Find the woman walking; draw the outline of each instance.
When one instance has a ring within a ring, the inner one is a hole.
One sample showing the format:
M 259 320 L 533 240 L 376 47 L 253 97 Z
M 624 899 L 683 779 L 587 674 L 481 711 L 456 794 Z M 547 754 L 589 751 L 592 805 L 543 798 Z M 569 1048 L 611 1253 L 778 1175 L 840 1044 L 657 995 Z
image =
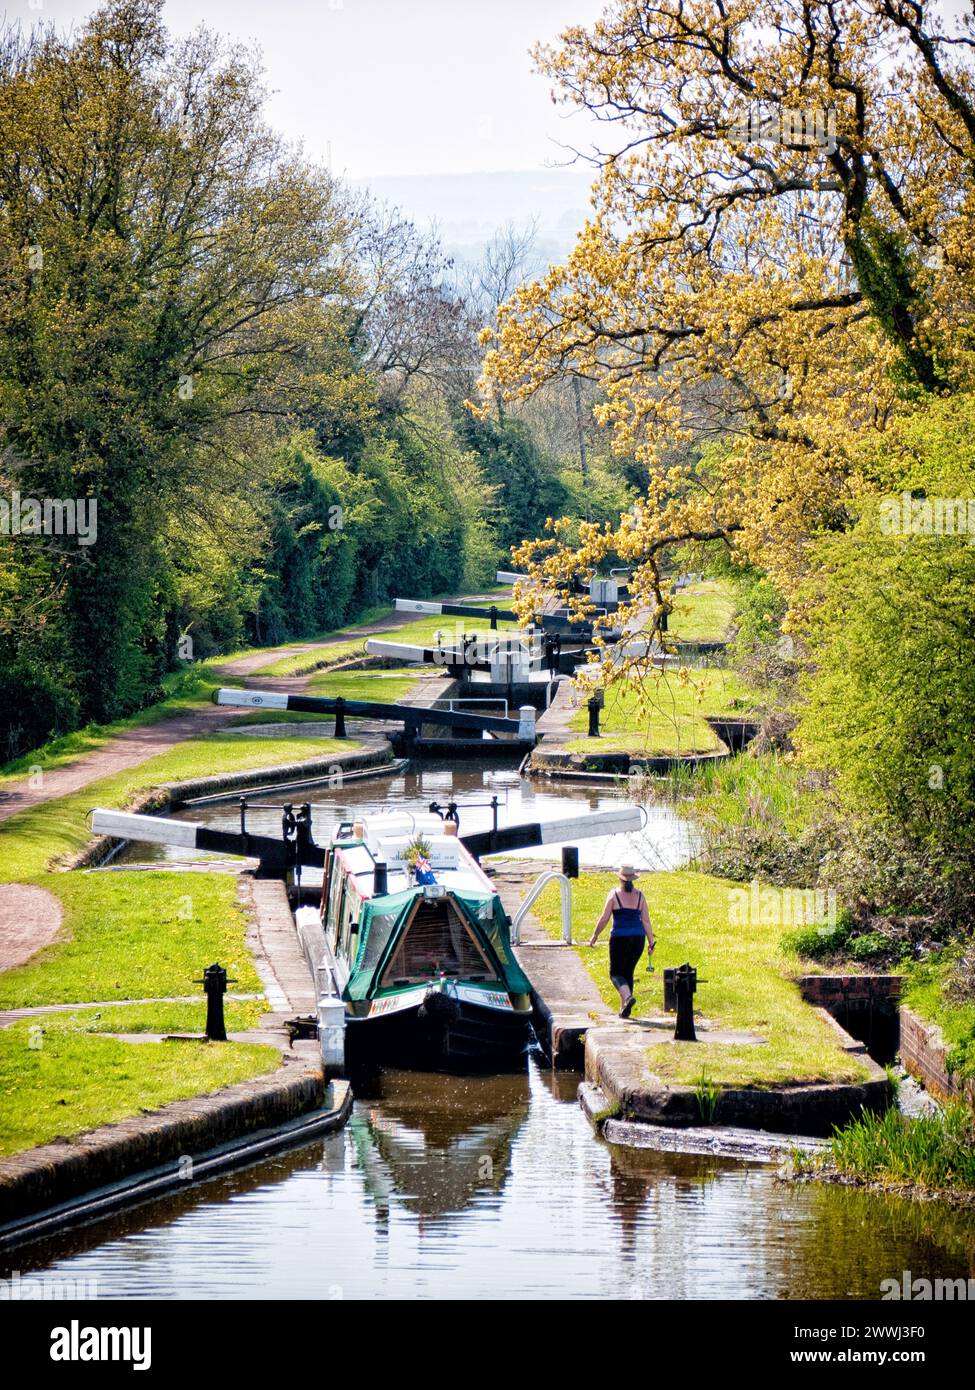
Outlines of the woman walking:
M 589 946 L 595 946 L 599 935 L 612 917 L 613 922 L 609 946 L 610 977 L 621 998 L 619 1017 L 628 1019 L 634 1004 L 634 973 L 642 955 L 645 939 L 651 956 L 655 947 L 654 936 L 644 895 L 633 886 L 638 873 L 631 864 L 622 864 L 619 869 L 619 886 L 608 893 L 602 914 L 596 925 Z

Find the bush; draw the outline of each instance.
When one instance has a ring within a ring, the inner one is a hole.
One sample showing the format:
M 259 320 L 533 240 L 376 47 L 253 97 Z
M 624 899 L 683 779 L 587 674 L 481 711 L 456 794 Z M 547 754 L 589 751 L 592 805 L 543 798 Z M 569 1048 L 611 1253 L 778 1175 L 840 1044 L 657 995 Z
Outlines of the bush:
M 79 697 L 54 675 L 36 666 L 15 665 L 7 668 L 0 662 L 0 736 L 5 741 L 0 746 L 0 760 L 13 759 L 23 752 L 40 746 L 51 737 L 76 728 L 79 721 Z
M 849 938 L 849 927 L 843 919 L 837 921 L 836 927 L 804 927 L 786 934 L 782 941 L 783 949 L 793 954 L 814 959 L 842 950 L 846 945 Z
M 856 961 L 866 961 L 886 953 L 891 949 L 892 943 L 890 938 L 877 931 L 872 931 L 864 934 L 848 942 L 848 954 Z

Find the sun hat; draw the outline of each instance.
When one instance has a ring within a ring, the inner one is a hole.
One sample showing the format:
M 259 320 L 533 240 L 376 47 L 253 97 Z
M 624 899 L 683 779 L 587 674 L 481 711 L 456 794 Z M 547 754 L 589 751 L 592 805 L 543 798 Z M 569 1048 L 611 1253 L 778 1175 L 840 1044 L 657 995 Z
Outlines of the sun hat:
M 630 880 L 636 879 L 639 875 L 639 871 L 632 865 L 628 863 L 624 863 L 619 866 L 618 873 L 619 877 Z

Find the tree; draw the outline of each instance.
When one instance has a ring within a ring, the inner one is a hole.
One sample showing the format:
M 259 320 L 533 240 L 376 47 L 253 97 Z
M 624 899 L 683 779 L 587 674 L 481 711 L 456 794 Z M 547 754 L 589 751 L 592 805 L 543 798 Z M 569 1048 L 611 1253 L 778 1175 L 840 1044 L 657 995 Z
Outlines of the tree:
M 552 379 L 569 373 L 599 382 L 605 395 L 596 416 L 613 429 L 617 450 L 646 461 L 651 476 L 645 500 L 616 527 L 583 529 L 581 546 L 551 538 L 531 555 L 543 580 L 591 570 L 612 553 L 631 563 L 638 607 L 662 612 L 668 601 L 667 558 L 687 539 L 720 540 L 763 568 L 789 593 L 809 564 L 811 536 L 848 525 L 865 480 L 858 472 L 857 441 L 863 432 L 878 432 L 926 392 L 965 390 L 972 374 L 970 315 L 975 287 L 975 83 L 970 62 L 975 30 L 967 17 L 954 29 L 921 0 L 665 0 L 652 4 L 616 0 L 592 30 L 567 29 L 558 47 L 537 54 L 565 103 L 584 106 L 604 122 L 612 144 L 589 155 L 596 170 L 593 214 L 566 263 L 516 291 L 501 311 L 481 378 L 486 410 L 499 389 L 507 398 L 530 396 Z M 686 446 L 721 437 L 732 446 L 704 466 Z
M 972 741 L 972 694 L 975 687 L 975 547 L 970 543 L 975 526 L 975 480 L 975 398 L 961 397 L 941 402 L 896 427 L 873 463 L 878 477 L 886 480 L 887 495 L 866 505 L 854 529 L 816 544 L 816 568 L 802 589 L 797 624 L 810 652 L 796 738 L 807 762 L 831 771 L 849 816 L 872 815 L 933 855 L 937 873 L 954 863 L 970 882 L 975 846 L 975 748 Z
M 5 30 L 0 47 L 0 395 L 5 442 L 22 459 L 16 482 L 36 497 L 97 499 L 98 539 L 84 550 L 65 541 L 59 552 L 66 571 L 62 615 L 83 716 L 108 719 L 137 706 L 151 683 L 160 639 L 155 604 L 160 538 L 170 513 L 246 481 L 263 428 L 307 406 L 323 386 L 315 358 L 336 317 L 327 298 L 349 288 L 337 251 L 348 232 L 348 215 L 329 176 L 293 157 L 261 121 L 262 90 L 254 58 L 201 30 L 183 43 L 174 42 L 160 24 L 161 0 L 111 0 L 69 41 L 50 31 Z

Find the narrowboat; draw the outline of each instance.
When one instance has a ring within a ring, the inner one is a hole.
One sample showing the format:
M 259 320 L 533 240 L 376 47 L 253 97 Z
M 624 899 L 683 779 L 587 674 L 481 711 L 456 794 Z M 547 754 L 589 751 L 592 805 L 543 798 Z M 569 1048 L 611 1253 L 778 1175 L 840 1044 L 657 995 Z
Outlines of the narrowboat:
M 457 836 L 455 825 L 432 818 L 421 831 L 413 816 L 341 823 L 333 833 L 326 851 L 319 908 L 300 908 L 296 916 L 306 954 L 317 972 L 321 989 L 345 1004 L 345 1055 L 349 1066 L 369 1059 L 400 1067 L 493 1072 L 523 1068 L 532 1035 L 530 985 L 511 949 L 508 915 L 487 874 Z

